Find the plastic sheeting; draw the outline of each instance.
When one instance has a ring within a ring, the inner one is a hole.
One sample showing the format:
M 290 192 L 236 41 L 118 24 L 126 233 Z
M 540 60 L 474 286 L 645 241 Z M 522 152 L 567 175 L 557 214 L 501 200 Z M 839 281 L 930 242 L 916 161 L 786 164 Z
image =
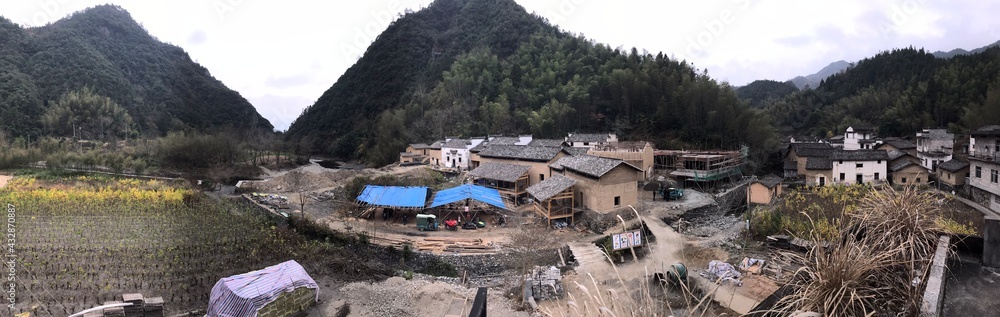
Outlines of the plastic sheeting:
M 428 187 L 408 187 L 386 186 L 367 185 L 356 200 L 372 205 L 382 207 L 407 208 L 423 208 L 426 203 Z
M 741 277 L 741 273 L 734 267 L 728 263 L 716 260 L 714 260 L 709 263 L 708 269 L 700 273 L 700 275 L 718 283 L 722 283 L 728 281 L 737 286 L 741 286 L 742 282 L 739 280 Z
M 503 209 L 507 209 L 500 195 L 498 190 L 481 186 L 469 184 L 465 184 L 458 187 L 448 189 L 437 192 L 431 205 L 429 208 L 432 208 L 468 199 L 472 199 L 478 201 Z
M 207 315 L 211 317 L 248 317 L 257 316 L 257 312 L 268 304 L 274 301 L 284 292 L 290 292 L 301 287 L 319 290 L 317 284 L 295 260 L 285 262 L 260 270 L 224 278 L 216 283 L 211 292 Z M 317 290 L 316 300 L 320 294 Z

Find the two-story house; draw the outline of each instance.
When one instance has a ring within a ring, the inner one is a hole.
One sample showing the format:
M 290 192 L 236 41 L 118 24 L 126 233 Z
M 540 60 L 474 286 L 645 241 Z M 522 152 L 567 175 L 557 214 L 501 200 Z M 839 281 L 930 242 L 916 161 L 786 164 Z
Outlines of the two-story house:
M 441 147 L 442 162 L 441 166 L 463 170 L 469 169 L 471 158 L 470 150 L 474 147 L 485 141 L 485 138 L 459 139 L 448 139 Z
M 876 150 L 836 150 L 831 153 L 829 158 L 831 163 L 831 173 L 837 182 L 847 184 L 853 184 L 868 183 L 884 181 L 887 176 L 889 156 L 886 151 Z
M 843 150 L 850 150 L 874 149 L 876 142 L 873 138 L 873 134 L 874 130 L 872 128 L 865 126 L 858 125 L 856 126 L 849 126 L 846 130 L 844 137 Z
M 828 143 L 790 143 L 784 152 L 783 156 L 785 172 L 785 177 L 804 176 L 807 174 L 807 163 L 810 158 L 823 158 L 828 159 L 830 154 L 836 149 Z
M 616 134 L 612 133 L 584 134 L 585 133 L 572 133 L 566 138 L 565 142 L 572 147 L 580 147 L 597 148 L 602 147 L 617 146 L 618 140 Z
M 1000 212 L 1000 125 L 991 125 L 969 132 L 969 174 L 968 185 L 974 201 L 996 212 Z
M 925 168 L 931 170 L 936 170 L 938 165 L 952 159 L 954 140 L 954 135 L 948 132 L 944 129 L 925 129 L 917 133 L 917 156 L 921 161 L 921 165 Z

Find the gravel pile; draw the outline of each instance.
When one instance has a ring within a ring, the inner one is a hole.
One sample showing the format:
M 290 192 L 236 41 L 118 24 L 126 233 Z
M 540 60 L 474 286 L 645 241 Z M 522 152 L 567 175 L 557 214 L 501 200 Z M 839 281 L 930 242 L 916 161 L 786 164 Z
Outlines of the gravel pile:
M 348 179 L 362 172 L 358 170 L 354 170 L 340 169 L 336 170 L 328 169 L 318 170 L 314 169 L 297 169 L 265 181 L 257 182 L 253 184 L 258 191 L 282 193 L 283 192 L 293 192 L 310 191 L 325 188 L 335 187 L 343 184 Z

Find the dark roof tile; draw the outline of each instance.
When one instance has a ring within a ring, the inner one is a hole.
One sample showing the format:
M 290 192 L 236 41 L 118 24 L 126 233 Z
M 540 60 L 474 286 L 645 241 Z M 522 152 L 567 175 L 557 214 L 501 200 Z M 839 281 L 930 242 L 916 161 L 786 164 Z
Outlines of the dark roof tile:
M 883 160 L 888 161 L 889 157 L 887 152 L 883 150 L 835 150 L 830 155 L 830 159 L 836 161 L 870 161 Z
M 936 167 L 943 169 L 950 172 L 957 172 L 969 166 L 969 163 L 957 159 L 954 159 L 941 163 Z
M 618 166 L 623 164 L 640 171 L 642 170 L 619 159 L 606 158 L 588 155 L 579 155 L 577 156 L 565 156 L 553 163 L 549 165 L 551 168 L 559 170 L 565 169 L 569 169 L 582 174 L 599 178 Z
M 510 182 L 515 182 L 524 175 L 528 173 L 530 166 L 492 162 L 488 162 L 481 165 L 468 174 L 475 177 Z
M 549 161 L 556 157 L 563 149 L 559 147 L 521 146 L 517 145 L 489 145 L 481 149 L 479 155 L 483 157 L 488 157 L 514 159 L 520 159 L 536 161 Z
M 558 174 L 556 174 L 551 177 L 528 188 L 527 187 L 527 192 L 538 201 L 544 201 L 570 188 L 577 183 L 574 179 Z

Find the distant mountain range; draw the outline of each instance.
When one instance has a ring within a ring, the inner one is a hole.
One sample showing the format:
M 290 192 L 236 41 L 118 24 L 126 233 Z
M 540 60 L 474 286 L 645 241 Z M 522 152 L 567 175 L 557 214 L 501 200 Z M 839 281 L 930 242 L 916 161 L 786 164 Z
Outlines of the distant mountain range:
M 272 130 L 272 125 L 256 111 L 252 105 L 237 92 L 225 86 L 179 47 L 161 42 L 152 36 L 120 6 L 103 5 L 79 12 L 46 26 L 24 28 L 0 16 L 0 130 L 12 136 L 30 135 L 39 136 L 42 132 L 40 118 L 49 105 L 70 91 L 88 87 L 98 94 L 109 97 L 128 111 L 142 135 L 157 136 L 172 130 L 194 129 L 204 131 L 228 127 L 239 129 L 257 128 Z
M 798 76 L 789 80 L 793 84 L 799 89 L 803 89 L 807 86 L 811 88 L 817 88 L 823 80 L 830 76 L 841 72 L 849 68 L 851 63 L 841 60 L 832 63 L 826 66 L 819 71 L 813 74 L 805 76 Z M 969 51 L 959 48 L 947 52 L 937 51 L 931 54 L 938 58 L 950 58 L 959 55 L 968 55 L 978 53 L 984 51 L 989 48 L 1000 45 L 1000 40 L 995 43 Z

